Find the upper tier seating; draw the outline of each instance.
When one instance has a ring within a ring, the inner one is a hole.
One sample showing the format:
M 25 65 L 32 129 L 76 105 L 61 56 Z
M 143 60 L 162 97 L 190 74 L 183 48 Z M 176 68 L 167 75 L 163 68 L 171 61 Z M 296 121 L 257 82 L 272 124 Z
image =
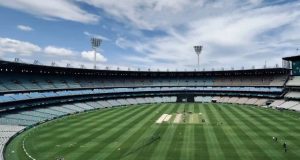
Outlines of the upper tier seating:
M 97 88 L 120 87 L 139 87 L 170 86 L 267 86 L 283 86 L 284 83 L 287 76 L 283 75 L 274 76 L 219 76 L 192 78 L 163 78 L 149 78 L 145 79 L 141 78 L 128 78 L 124 79 L 114 78 L 95 78 L 80 76 L 68 76 L 58 75 L 60 76 L 46 75 L 41 76 L 39 75 L 26 74 L 4 73 L 0 73 L 0 92 L 16 91 L 35 90 L 44 90 L 67 89 Z
M 286 85 L 289 86 L 300 86 L 300 76 L 294 76 L 290 77 L 290 78 L 287 83 Z

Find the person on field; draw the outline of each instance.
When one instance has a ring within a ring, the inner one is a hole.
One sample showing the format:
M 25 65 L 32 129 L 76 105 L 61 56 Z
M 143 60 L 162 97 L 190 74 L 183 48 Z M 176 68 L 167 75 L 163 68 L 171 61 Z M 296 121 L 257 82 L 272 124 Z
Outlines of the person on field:
M 287 145 L 285 141 L 283 144 L 284 151 L 287 152 Z

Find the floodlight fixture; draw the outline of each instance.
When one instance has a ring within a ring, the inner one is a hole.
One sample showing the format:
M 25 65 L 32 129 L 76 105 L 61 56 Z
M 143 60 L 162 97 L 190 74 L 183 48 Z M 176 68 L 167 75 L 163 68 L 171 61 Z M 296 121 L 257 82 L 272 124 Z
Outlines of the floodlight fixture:
M 97 69 L 96 62 L 96 57 L 97 49 L 100 47 L 102 40 L 98 38 L 93 38 L 95 37 L 91 38 L 91 45 L 94 52 L 94 69 Z
M 85 69 L 85 65 L 81 64 L 80 67 L 81 69 Z
M 16 58 L 15 57 L 14 62 L 20 63 L 21 62 L 20 58 Z
M 40 64 L 38 60 L 34 60 L 33 64 L 35 65 L 39 65 Z
M 51 64 L 52 67 L 55 67 L 56 65 L 57 64 L 53 61 Z
M 199 45 L 200 46 L 194 46 L 194 49 L 198 57 L 198 68 L 200 65 L 200 58 L 199 60 L 200 56 L 201 52 L 202 52 L 203 46 Z

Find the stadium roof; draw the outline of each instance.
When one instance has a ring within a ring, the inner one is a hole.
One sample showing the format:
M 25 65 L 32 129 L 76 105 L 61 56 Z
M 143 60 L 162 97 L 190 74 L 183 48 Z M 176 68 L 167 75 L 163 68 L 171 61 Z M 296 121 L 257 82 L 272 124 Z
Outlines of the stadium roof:
M 197 76 L 222 75 L 226 76 L 233 75 L 251 75 L 256 74 L 254 75 L 265 74 L 275 74 L 279 73 L 284 72 L 288 73 L 289 69 L 285 68 L 267 68 L 253 69 L 227 70 L 205 71 L 148 71 L 136 71 L 130 70 L 132 71 L 116 70 L 97 70 L 91 69 L 71 68 L 52 66 L 41 65 L 24 63 L 5 61 L 0 60 L 0 71 L 6 72 L 6 71 L 10 72 L 27 73 L 27 72 L 31 73 L 60 74 L 68 74 L 85 75 L 98 76 L 96 75 L 107 76 L 135 76 L 155 76 L 153 77 L 160 76 L 186 76 L 190 77 Z
M 292 61 L 300 60 L 300 55 L 295 56 L 285 57 L 284 56 L 283 60 Z

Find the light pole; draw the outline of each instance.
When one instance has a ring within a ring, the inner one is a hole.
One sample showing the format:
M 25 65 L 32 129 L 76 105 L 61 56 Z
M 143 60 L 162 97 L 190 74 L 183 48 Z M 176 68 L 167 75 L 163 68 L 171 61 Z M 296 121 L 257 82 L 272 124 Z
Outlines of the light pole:
M 194 49 L 198 57 L 198 68 L 200 66 L 199 59 L 200 53 L 201 55 L 202 49 L 203 48 L 200 44 L 199 46 L 194 46 Z
M 101 44 L 102 40 L 98 38 L 91 38 L 91 42 L 92 48 L 94 51 L 94 69 L 97 69 L 96 62 L 96 58 L 97 48 L 99 48 Z

